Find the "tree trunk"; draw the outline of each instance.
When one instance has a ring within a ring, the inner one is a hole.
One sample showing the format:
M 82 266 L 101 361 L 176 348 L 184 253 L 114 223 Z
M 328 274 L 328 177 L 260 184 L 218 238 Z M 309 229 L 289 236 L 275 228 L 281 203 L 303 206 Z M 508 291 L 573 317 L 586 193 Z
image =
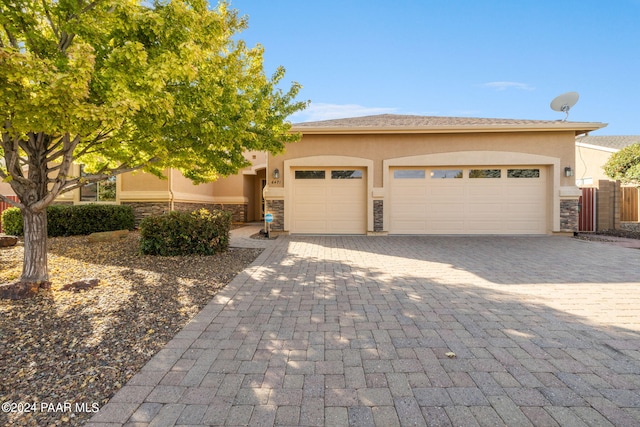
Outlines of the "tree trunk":
M 26 206 L 22 211 L 24 226 L 24 259 L 22 275 L 19 281 L 27 283 L 40 283 L 44 284 L 49 282 L 47 259 L 47 216 L 46 209 L 35 211 Z

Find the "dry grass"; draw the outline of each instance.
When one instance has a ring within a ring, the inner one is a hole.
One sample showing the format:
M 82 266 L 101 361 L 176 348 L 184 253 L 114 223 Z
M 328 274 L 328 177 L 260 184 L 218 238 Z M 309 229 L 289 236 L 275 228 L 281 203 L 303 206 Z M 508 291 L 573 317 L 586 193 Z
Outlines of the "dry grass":
M 49 265 L 52 288 L 32 299 L 19 301 L 0 300 L 0 404 L 7 402 L 36 403 L 37 411 L 23 414 L 0 412 L 0 425 L 80 425 L 93 414 L 75 411 L 75 403 L 101 406 L 189 321 L 214 295 L 257 257 L 261 250 L 251 249 L 231 249 L 227 252 L 213 256 L 165 257 L 141 256 L 137 253 L 138 233 L 130 233 L 127 238 L 116 242 L 87 243 L 86 237 L 51 238 L 49 244 Z M 23 251 L 21 246 L 0 249 L 0 283 L 15 281 L 20 275 Z M 85 278 L 100 278 L 100 284 L 92 289 L 77 292 L 62 290 L 64 285 Z M 41 410 L 43 403 L 64 405 L 66 401 L 72 406 L 71 412 L 64 409 L 48 413 Z

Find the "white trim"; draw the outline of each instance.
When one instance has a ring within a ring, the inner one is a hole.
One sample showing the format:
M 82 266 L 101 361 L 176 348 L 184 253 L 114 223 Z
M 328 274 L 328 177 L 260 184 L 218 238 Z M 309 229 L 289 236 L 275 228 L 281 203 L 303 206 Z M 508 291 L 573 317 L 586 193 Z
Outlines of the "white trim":
M 253 165 L 250 167 L 242 171 L 242 175 L 257 175 L 257 172 L 262 169 L 266 169 L 268 164 L 264 163 L 260 163 L 262 164 Z
M 293 184 L 293 175 L 292 168 L 314 166 L 329 168 L 334 167 L 360 167 L 366 169 L 367 189 L 367 228 L 364 232 L 373 231 L 373 203 L 372 199 L 373 185 L 373 172 L 374 161 L 366 158 L 345 156 L 328 155 L 322 156 L 313 156 L 290 159 L 284 161 L 284 193 L 287 199 L 290 203 L 285 202 L 284 227 L 284 231 L 288 231 L 291 229 L 293 208 L 292 204 Z
M 225 204 L 242 204 L 250 202 L 248 197 L 240 196 L 213 196 L 215 197 L 211 197 L 212 203 Z
M 168 191 L 147 191 L 122 191 L 119 198 L 119 202 L 142 202 L 167 201 L 167 202 L 171 200 L 171 193 Z
M 173 202 L 183 202 L 214 203 L 214 197 L 209 195 L 205 195 L 182 192 L 173 191 Z
M 550 181 L 552 186 L 551 197 L 551 232 L 560 232 L 560 200 L 559 196 L 560 182 L 560 158 L 517 152 L 489 151 L 465 151 L 463 152 L 450 152 L 402 157 L 383 160 L 383 186 L 385 190 L 385 200 L 390 201 L 390 194 L 389 171 L 390 167 L 403 166 L 469 166 L 492 165 L 499 166 L 522 165 L 536 165 L 549 166 Z M 384 209 L 384 225 L 390 224 L 389 209 Z
M 293 126 L 291 131 L 306 134 L 408 134 L 465 133 L 528 132 L 532 131 L 541 132 L 574 131 L 576 136 L 603 128 L 607 124 L 594 122 L 573 122 L 555 121 L 557 122 L 534 123 L 462 125 L 458 124 L 434 126 L 315 126 Z
M 560 198 L 571 199 L 579 198 L 582 194 L 581 189 L 576 186 L 563 186 L 559 188 L 559 193 L 558 193 Z
M 613 153 L 620 151 L 619 149 L 614 148 L 606 147 L 590 144 L 578 142 L 576 142 L 575 146 L 583 148 L 593 149 L 606 152 Z
M 263 197 L 267 200 L 284 200 L 285 198 L 285 188 L 283 187 L 269 187 L 268 185 L 264 188 L 263 193 Z

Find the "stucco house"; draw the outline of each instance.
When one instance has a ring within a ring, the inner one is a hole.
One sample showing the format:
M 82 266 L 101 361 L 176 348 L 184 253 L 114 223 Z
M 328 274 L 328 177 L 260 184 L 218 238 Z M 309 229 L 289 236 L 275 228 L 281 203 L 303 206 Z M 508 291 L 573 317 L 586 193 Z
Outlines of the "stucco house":
M 576 171 L 575 178 L 578 186 L 593 186 L 597 185 L 599 180 L 611 180 L 604 174 L 603 167 L 612 154 L 628 146 L 636 143 L 640 143 L 640 135 L 626 135 L 601 136 L 581 135 L 576 138 Z
M 372 116 L 294 124 L 292 131 L 302 133 L 301 141 L 287 145 L 284 154 L 272 155 L 261 152 L 249 152 L 244 155 L 253 164 L 237 174 L 208 184 L 194 185 L 176 170 L 167 170 L 165 181 L 144 173 L 129 173 L 117 176 L 110 182 L 96 184 L 58 197 L 57 203 L 80 203 L 101 202 L 133 205 L 138 218 L 174 210 L 189 210 L 201 207 L 231 210 L 235 222 L 260 221 L 267 211 L 273 215 L 272 231 L 277 233 L 346 234 L 549 234 L 576 231 L 579 191 L 575 182 L 576 137 L 604 127 L 605 123 L 395 115 L 384 114 Z M 82 173 L 77 165 L 74 173 Z
M 576 231 L 579 191 L 575 184 L 575 137 L 605 127 L 605 123 L 390 115 L 386 114 L 364 117 L 295 124 L 293 130 L 303 133 L 302 140 L 288 146 L 284 154 L 268 157 L 267 184 L 264 192 L 267 209 L 274 216 L 272 231 L 288 233 L 375 234 L 546 234 Z

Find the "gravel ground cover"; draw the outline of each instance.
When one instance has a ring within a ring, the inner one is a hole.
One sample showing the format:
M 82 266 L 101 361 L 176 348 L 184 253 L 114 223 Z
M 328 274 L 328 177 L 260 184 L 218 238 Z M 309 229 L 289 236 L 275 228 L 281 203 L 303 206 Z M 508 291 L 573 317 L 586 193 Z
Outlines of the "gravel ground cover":
M 602 230 L 595 233 L 580 233 L 574 237 L 583 240 L 597 241 L 604 242 L 613 242 L 616 240 L 608 238 L 608 236 L 615 237 L 620 237 L 640 240 L 640 232 L 636 231 L 627 230 L 619 229 L 618 230 L 612 229 L 607 230 Z
M 138 255 L 139 232 L 132 232 L 124 239 L 112 242 L 88 243 L 86 236 L 51 238 L 49 242 L 49 267 L 52 284 L 51 291 L 42 291 L 36 298 L 18 301 L 0 300 L 0 405 L 0 425 L 19 426 L 81 425 L 123 385 L 230 281 L 259 255 L 262 249 L 234 249 L 212 256 L 155 257 Z M 22 245 L 0 249 L 0 283 L 11 283 L 20 276 L 23 253 Z M 99 284 L 91 289 L 76 291 L 63 289 L 65 285 L 86 278 L 99 278 Z

